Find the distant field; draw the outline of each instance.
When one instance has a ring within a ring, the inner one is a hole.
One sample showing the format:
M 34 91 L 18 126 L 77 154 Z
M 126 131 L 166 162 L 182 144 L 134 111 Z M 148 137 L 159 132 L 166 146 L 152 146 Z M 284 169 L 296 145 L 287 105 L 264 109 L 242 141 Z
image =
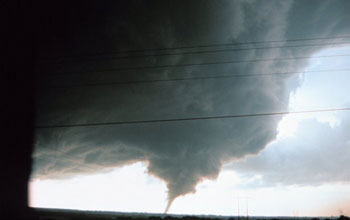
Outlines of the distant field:
M 343 216 L 331 218 L 327 217 L 268 217 L 248 216 L 226 216 L 204 215 L 174 215 L 151 213 L 126 213 L 116 212 L 94 211 L 67 210 L 63 209 L 55 209 L 35 208 L 41 220 L 105 220 L 109 219 L 128 220 L 136 220 L 140 219 L 145 220 L 194 220 L 220 220 L 218 219 L 227 220 L 245 220 L 249 219 L 254 220 L 304 220 L 350 220 L 350 218 Z

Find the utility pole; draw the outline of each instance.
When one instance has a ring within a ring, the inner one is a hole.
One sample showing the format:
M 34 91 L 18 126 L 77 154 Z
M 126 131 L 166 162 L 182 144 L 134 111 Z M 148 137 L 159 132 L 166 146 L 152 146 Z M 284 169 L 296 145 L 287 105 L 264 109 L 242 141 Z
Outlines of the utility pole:
M 249 216 L 248 211 L 248 198 L 246 198 L 246 208 L 247 220 L 250 218 L 247 216 Z
M 239 200 L 239 196 L 237 197 L 238 201 L 238 220 L 240 219 L 240 213 Z
M 240 219 L 240 199 L 246 199 L 246 210 L 247 220 L 249 219 L 249 208 L 248 199 L 250 199 L 250 197 L 244 196 L 242 197 L 238 195 L 237 198 L 237 206 L 238 220 Z

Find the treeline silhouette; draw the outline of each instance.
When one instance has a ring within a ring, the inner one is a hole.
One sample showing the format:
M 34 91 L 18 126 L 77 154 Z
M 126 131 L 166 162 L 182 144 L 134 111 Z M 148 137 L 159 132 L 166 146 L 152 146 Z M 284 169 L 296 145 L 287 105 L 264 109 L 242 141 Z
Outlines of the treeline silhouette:
M 346 216 L 342 215 L 337 218 L 323 218 L 301 217 L 250 217 L 244 216 L 236 217 L 238 216 L 230 217 L 204 216 L 177 216 L 165 215 L 153 216 L 149 214 L 131 214 L 129 215 L 111 212 L 85 211 L 66 210 L 44 209 L 36 209 L 37 212 L 41 220 L 79 220 L 141 220 L 250 220 L 291 220 L 295 219 L 302 220 L 350 220 L 350 218 Z
M 120 216 L 121 217 L 117 217 L 114 219 L 121 220 L 157 220 L 223 220 L 220 218 L 214 218 L 206 217 L 188 216 L 179 217 L 169 216 L 162 217 L 158 216 L 152 216 L 145 218 L 138 217 L 136 218 L 132 217 Z M 228 220 L 238 220 L 238 217 L 237 219 L 233 218 L 228 218 Z
M 114 219 L 119 220 L 224 220 L 222 219 L 229 220 L 245 220 L 251 218 L 249 219 L 260 220 L 283 220 L 280 218 L 269 218 L 249 217 L 242 216 L 240 217 L 232 217 L 226 218 L 228 217 L 223 218 L 213 217 L 209 217 L 189 216 L 178 217 L 170 216 L 161 217 L 159 216 L 151 216 L 146 218 L 126 216 L 119 216 Z M 350 220 L 350 218 L 346 216 L 342 215 L 338 218 L 331 218 L 333 219 L 328 218 L 324 218 L 324 220 Z M 305 219 L 318 220 L 322 220 L 319 218 L 305 218 Z M 287 218 L 289 217 L 285 217 L 282 219 L 294 219 L 293 217 Z M 297 219 L 303 219 L 302 217 L 301 217 Z

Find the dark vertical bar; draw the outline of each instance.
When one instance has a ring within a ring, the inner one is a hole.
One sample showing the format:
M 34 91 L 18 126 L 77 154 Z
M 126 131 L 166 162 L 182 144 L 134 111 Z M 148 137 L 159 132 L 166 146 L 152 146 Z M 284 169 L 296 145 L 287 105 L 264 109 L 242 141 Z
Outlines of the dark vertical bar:
M 0 90 L 1 98 L 1 126 L 2 134 L 0 160 L 1 167 L 0 204 L 0 211 L 1 219 L 37 219 L 34 211 L 28 207 L 28 182 L 31 171 L 31 155 L 33 148 L 33 144 L 35 100 L 35 76 L 36 26 L 35 11 L 31 0 L 13 0 L 3 2 L 1 9 L 1 68 Z

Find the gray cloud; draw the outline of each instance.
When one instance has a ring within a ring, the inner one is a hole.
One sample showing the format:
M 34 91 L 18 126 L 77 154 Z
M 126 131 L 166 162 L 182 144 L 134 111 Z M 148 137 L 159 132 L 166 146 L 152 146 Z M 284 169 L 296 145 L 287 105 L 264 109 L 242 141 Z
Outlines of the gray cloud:
M 343 114 L 341 123 L 333 128 L 327 123 L 318 122 L 316 119 L 309 119 L 301 122 L 295 135 L 293 136 L 281 139 L 271 145 L 257 156 L 249 157 L 242 161 L 238 161 L 231 164 L 226 168 L 236 170 L 244 176 L 253 176 L 258 175 L 262 177 L 257 182 L 253 183 L 255 187 L 260 186 L 269 186 L 281 184 L 286 185 L 318 185 L 335 182 L 350 182 L 349 166 L 350 150 L 350 119 L 349 115 Z
M 111 168 L 125 165 L 138 161 L 145 161 L 148 165 L 148 172 L 163 179 L 167 183 L 169 204 L 178 196 L 193 192 L 197 183 L 206 178 L 216 179 L 224 163 L 252 154 L 256 154 L 275 138 L 277 125 L 281 117 L 276 116 L 235 119 L 195 121 L 75 128 L 39 129 L 36 134 L 36 145 L 33 178 L 66 178 L 81 173 L 105 172 Z M 66 124 L 192 117 L 281 111 L 287 109 L 289 94 L 299 83 L 297 76 L 272 76 L 262 77 L 248 77 L 231 79 L 205 80 L 129 85 L 97 87 L 85 87 L 69 89 L 48 89 L 40 91 L 38 101 L 37 124 Z M 190 2 L 185 4 L 173 2 L 169 5 L 164 3 L 146 5 L 142 3 L 133 11 L 127 7 L 120 15 L 114 12 L 112 6 L 106 9 L 105 17 L 88 29 L 81 28 L 80 32 L 74 37 L 80 36 L 82 45 L 91 45 L 89 51 L 97 50 L 98 45 L 110 45 L 121 49 L 142 47 L 163 47 L 181 45 L 197 45 L 215 42 L 243 42 L 290 38 L 297 36 L 288 32 L 301 33 L 294 21 L 300 6 L 293 1 L 203 1 L 199 4 Z M 50 82 L 55 84 L 121 80 L 138 80 L 156 78 L 168 78 L 209 75 L 213 76 L 225 73 L 238 74 L 283 72 L 300 70 L 307 65 L 307 60 L 288 60 L 290 61 L 247 63 L 225 65 L 199 66 L 188 68 L 177 68 L 106 73 L 89 73 L 53 78 Z M 132 66 L 174 64 L 215 61 L 254 59 L 265 59 L 305 55 L 310 55 L 319 49 L 313 48 L 305 48 L 301 50 L 255 50 L 232 53 L 175 56 L 130 60 L 104 60 L 42 66 L 41 69 L 50 72 L 116 68 Z M 308 24 L 316 29 L 302 37 L 314 37 L 318 27 L 326 37 L 328 24 L 316 22 Z M 306 20 L 311 16 L 320 16 L 318 11 L 325 4 L 320 4 L 314 9 L 302 15 Z M 340 29 L 335 36 L 348 26 L 330 24 L 330 30 Z M 109 27 L 109 36 L 102 27 L 99 22 Z M 87 49 L 83 46 L 75 50 L 82 52 Z M 95 41 L 101 38 L 107 42 Z M 345 17 L 349 13 L 345 12 L 341 16 Z M 92 35 L 88 30 L 96 30 Z

